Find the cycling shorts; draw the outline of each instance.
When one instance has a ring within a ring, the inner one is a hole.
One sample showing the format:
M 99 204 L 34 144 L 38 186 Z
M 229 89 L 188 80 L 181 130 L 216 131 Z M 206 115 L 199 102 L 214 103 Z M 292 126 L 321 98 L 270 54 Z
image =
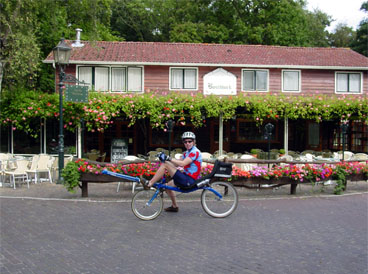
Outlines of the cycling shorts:
M 177 170 L 174 175 L 173 177 L 174 183 L 178 188 L 183 187 L 187 188 L 192 186 L 193 184 L 194 186 L 195 181 L 193 178 L 186 174 L 178 170 Z

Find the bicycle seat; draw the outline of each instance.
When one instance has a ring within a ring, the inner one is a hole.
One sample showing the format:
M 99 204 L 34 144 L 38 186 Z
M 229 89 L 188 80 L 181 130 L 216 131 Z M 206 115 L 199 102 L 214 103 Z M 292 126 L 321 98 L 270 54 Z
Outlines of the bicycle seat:
M 211 178 L 216 177 L 229 178 L 231 177 L 232 167 L 232 163 L 228 163 L 217 160 L 216 160 L 214 164 L 214 166 L 211 172 L 205 176 L 200 178 L 195 181 L 195 185 L 198 187 L 200 187 L 205 184 L 208 183 Z

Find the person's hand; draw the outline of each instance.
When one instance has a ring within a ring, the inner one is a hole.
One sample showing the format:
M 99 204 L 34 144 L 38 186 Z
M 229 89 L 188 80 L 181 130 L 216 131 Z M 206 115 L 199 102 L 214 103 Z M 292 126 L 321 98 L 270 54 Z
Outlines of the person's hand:
M 158 155 L 158 157 L 161 162 L 170 161 L 171 161 L 171 157 L 162 152 L 161 151 Z

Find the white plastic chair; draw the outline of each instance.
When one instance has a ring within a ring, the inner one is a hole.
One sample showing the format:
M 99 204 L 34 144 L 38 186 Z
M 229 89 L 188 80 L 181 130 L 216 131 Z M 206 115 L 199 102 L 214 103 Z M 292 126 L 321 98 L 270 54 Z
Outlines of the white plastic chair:
M 293 161 L 293 157 L 290 155 L 285 155 L 278 157 L 277 160 Z M 289 164 L 285 163 L 280 163 L 280 166 L 284 167 L 285 166 Z
M 51 173 L 52 177 L 52 181 L 54 182 L 54 181 L 58 180 L 58 169 L 59 171 L 58 164 L 58 157 L 56 156 L 51 156 L 51 160 L 52 164 L 50 168 Z M 68 156 L 64 157 L 64 167 L 71 161 L 73 160 L 73 156 Z
M 48 180 L 51 184 L 52 183 L 52 179 L 51 172 L 52 166 L 55 158 L 51 157 L 50 156 L 45 154 L 40 154 L 37 163 L 36 168 L 32 169 L 33 168 L 26 170 L 27 176 L 31 175 L 29 174 L 34 174 L 35 176 L 35 182 L 36 184 L 39 180 L 41 183 L 42 179 L 40 174 L 45 173 L 47 174 L 47 179 L 46 178 L 42 178 L 45 180 Z
M 183 155 L 182 153 L 175 153 L 174 158 L 178 160 L 181 160 Z
M 30 165 L 26 171 L 28 179 L 28 180 L 32 181 L 32 176 L 30 175 L 34 174 L 34 180 L 36 184 L 38 182 L 37 173 L 36 171 L 38 163 L 39 157 L 39 155 L 34 155 L 32 158 Z
M 368 160 L 368 154 L 362 153 L 357 153 L 352 156 L 352 160 Z
M 344 151 L 344 160 L 351 160 L 353 158 L 354 154 L 353 152 L 349 151 Z M 343 159 L 343 155 L 342 151 L 339 151 L 338 153 L 340 161 L 341 160 Z
M 253 169 L 253 168 L 257 166 L 257 164 L 243 163 L 242 163 L 237 167 L 239 167 L 243 170 L 245 171 L 249 171 Z M 254 159 L 256 158 L 251 155 L 247 154 L 243 154 L 240 158 L 241 159 Z
M 17 160 L 16 163 L 16 169 L 12 170 L 5 170 L 5 177 L 8 176 L 10 177 L 10 182 L 14 183 L 13 184 L 14 189 L 16 189 L 16 185 L 15 183 L 16 179 L 22 179 L 24 183 L 26 181 L 29 189 L 29 182 L 28 177 L 26 171 L 28 167 L 29 161 L 27 160 Z

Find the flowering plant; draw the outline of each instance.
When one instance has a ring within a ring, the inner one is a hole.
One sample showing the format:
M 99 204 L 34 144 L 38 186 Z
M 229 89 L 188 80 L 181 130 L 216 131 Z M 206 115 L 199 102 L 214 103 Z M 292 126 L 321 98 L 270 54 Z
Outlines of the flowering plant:
M 337 185 L 335 189 L 335 194 L 340 194 L 346 184 L 346 175 L 363 174 L 368 178 L 368 161 L 366 162 L 342 162 L 338 164 L 315 164 L 275 166 L 268 168 L 264 166 L 256 167 L 249 171 L 242 170 L 233 164 L 232 175 L 230 181 L 234 181 L 253 178 L 259 178 L 267 180 L 274 179 L 289 178 L 296 181 L 315 183 L 330 178 L 337 181 Z M 102 170 L 105 169 L 114 172 L 126 174 L 132 176 L 142 176 L 146 178 L 152 178 L 160 166 L 159 162 L 148 162 L 125 164 L 121 163 L 115 164 L 107 164 L 103 166 L 91 163 L 84 159 L 79 159 L 74 162 L 68 163 L 66 169 L 69 171 L 63 175 L 66 183 L 66 187 L 70 190 L 77 186 L 75 173 L 73 169 L 80 173 L 88 173 L 101 174 Z M 200 176 L 201 177 L 205 176 L 212 171 L 214 165 L 209 164 L 202 166 Z
M 250 118 L 260 124 L 266 119 L 280 120 L 286 117 L 290 119 L 305 119 L 318 121 L 336 119 L 368 121 L 368 97 L 364 95 L 345 95 L 327 96 L 318 93 L 298 96 L 290 96 L 280 93 L 267 94 L 260 96 L 254 94 L 240 93 L 236 96 L 221 96 L 174 92 L 166 93 L 148 90 L 141 94 L 134 94 L 130 93 L 116 94 L 97 92 L 90 92 L 88 103 L 63 102 L 63 112 L 64 128 L 73 131 L 79 126 L 80 120 L 84 119 L 87 130 L 92 132 L 97 131 L 102 132 L 112 124 L 115 118 L 127 119 L 132 127 L 138 120 L 147 119 L 153 128 L 164 128 L 167 120 L 171 119 L 175 121 L 176 125 L 183 126 L 189 122 L 198 128 L 206 123 L 206 118 L 213 118 L 222 115 L 224 120 L 231 119 L 235 114 L 239 117 Z M 36 137 L 38 133 L 39 127 L 32 127 L 30 121 L 55 118 L 59 120 L 59 111 L 58 94 L 54 93 L 49 94 L 32 91 L 19 91 L 14 93 L 4 92 L 0 101 L 2 113 L 0 123 L 4 125 L 12 125 L 13 129 L 22 130 Z

